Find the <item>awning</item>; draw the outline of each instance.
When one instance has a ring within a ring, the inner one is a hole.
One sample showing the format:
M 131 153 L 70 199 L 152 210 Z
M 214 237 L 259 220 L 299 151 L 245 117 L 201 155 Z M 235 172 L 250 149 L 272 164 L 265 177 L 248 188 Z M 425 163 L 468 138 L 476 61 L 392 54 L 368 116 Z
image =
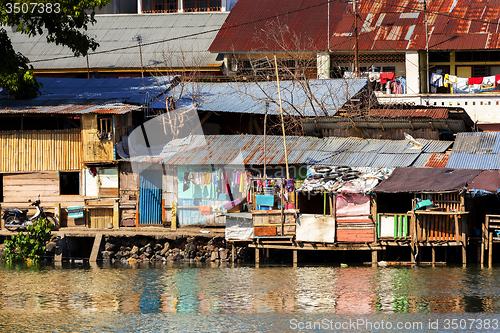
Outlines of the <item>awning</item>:
M 500 188 L 500 170 L 484 170 L 475 178 L 470 183 L 467 187 L 467 190 L 472 192 L 473 190 L 480 191 L 487 191 L 496 194 Z
M 481 173 L 481 170 L 458 169 L 442 168 L 405 168 L 396 168 L 389 178 L 382 181 L 373 191 L 376 193 L 436 193 L 457 192 L 463 190 L 476 177 Z

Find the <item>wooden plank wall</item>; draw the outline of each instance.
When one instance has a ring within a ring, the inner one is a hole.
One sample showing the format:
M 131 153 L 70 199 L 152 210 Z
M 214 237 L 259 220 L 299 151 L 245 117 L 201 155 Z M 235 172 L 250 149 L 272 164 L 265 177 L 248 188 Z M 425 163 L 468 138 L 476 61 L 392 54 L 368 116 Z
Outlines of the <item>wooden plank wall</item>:
M 90 214 L 90 227 L 93 228 L 98 228 L 103 229 L 108 227 L 108 223 L 113 223 L 113 209 L 111 208 L 95 208 L 89 210 Z
M 139 192 L 138 179 L 138 175 L 133 173 L 131 163 L 120 163 L 119 172 L 119 192 L 121 212 L 121 225 L 126 226 L 135 226 L 135 222 L 138 206 Z
M 39 194 L 42 207 L 47 206 L 53 207 L 56 204 L 60 203 L 61 207 L 74 206 L 79 206 L 83 205 L 83 200 L 82 196 L 76 195 L 60 195 L 59 182 L 59 177 L 57 172 L 36 172 L 32 173 L 8 174 L 3 175 L 3 184 L 4 206 L 21 205 L 28 206 L 28 200 L 37 201 Z
M 84 114 L 82 117 L 82 131 L 83 153 L 83 160 L 86 162 L 95 162 L 114 161 L 114 138 L 111 140 L 101 139 L 97 136 L 98 128 L 98 121 L 97 114 Z
M 36 201 L 40 194 L 41 205 L 46 211 L 53 212 L 56 204 L 60 204 L 61 210 L 60 222 L 61 226 L 71 226 L 75 224 L 80 224 L 85 223 L 83 219 L 72 220 L 67 218 L 67 206 L 83 206 L 84 202 L 83 197 L 79 195 L 59 195 L 60 191 L 59 177 L 57 172 L 36 172 L 32 173 L 3 174 L 3 193 L 4 197 L 1 206 L 7 208 L 30 208 L 29 215 L 34 214 L 35 209 L 29 206 L 28 200 Z
M 63 171 L 80 170 L 82 161 L 82 142 L 81 131 L 77 129 L 69 130 L 37 131 L 16 131 L 0 132 L 0 172 L 46 171 Z

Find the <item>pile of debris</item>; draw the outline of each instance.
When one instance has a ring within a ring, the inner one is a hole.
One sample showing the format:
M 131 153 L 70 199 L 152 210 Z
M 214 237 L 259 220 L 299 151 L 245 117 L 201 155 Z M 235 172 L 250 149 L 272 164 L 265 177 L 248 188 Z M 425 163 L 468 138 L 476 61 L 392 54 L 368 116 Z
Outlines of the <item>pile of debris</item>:
M 173 241 L 168 241 L 142 237 L 107 237 L 103 245 L 101 256 L 103 261 L 120 262 L 127 263 L 143 261 L 154 262 L 187 262 L 231 261 L 231 251 L 228 245 L 223 238 L 213 238 L 208 241 L 191 237 Z M 235 260 L 244 259 L 246 255 L 244 248 L 237 248 Z
M 346 166 L 308 166 L 307 177 L 297 191 L 312 192 L 316 191 L 321 192 L 363 193 L 368 193 L 382 180 L 388 177 L 392 172 L 392 168 L 375 168 L 367 167 L 353 168 Z

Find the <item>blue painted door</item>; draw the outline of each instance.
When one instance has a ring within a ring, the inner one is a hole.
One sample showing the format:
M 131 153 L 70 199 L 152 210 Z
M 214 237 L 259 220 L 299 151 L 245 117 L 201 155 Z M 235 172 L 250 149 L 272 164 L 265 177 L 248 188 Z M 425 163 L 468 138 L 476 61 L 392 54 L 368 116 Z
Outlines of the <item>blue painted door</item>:
M 162 172 L 158 170 L 144 170 L 140 176 L 141 185 L 140 188 L 140 201 L 139 224 L 162 224 Z

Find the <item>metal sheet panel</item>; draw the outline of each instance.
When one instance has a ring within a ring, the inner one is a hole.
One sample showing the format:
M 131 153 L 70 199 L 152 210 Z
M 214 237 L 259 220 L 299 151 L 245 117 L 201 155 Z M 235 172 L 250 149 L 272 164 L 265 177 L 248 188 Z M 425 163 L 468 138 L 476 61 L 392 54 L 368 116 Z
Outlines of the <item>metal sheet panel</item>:
M 368 114 L 369 117 L 382 118 L 388 117 L 389 118 L 406 118 L 419 117 L 437 119 L 447 119 L 449 115 L 448 109 L 442 108 L 437 109 L 371 109 Z
M 411 166 L 416 167 L 446 167 L 448 160 L 450 156 L 449 154 L 433 153 L 423 153 L 419 155 L 419 156 L 411 165 Z
M 500 169 L 500 160 L 499 155 L 495 154 L 481 154 L 459 153 L 455 153 L 451 152 L 446 168 L 467 169 L 497 170 Z
M 468 132 L 466 133 L 458 133 L 456 139 L 455 143 L 452 150 L 452 153 L 492 153 L 494 149 L 497 150 L 499 144 L 497 144 L 498 136 L 498 132 Z
M 283 35 L 281 42 L 288 45 L 290 50 L 327 50 L 327 43 L 324 37 L 327 30 L 328 13 L 326 2 L 315 0 L 306 1 L 298 0 L 278 0 L 274 1 L 258 0 L 239 0 L 234 7 L 209 49 L 212 52 L 256 51 L 261 50 L 283 50 L 275 39 L 266 36 L 271 33 L 269 26 L 287 26 L 290 31 Z M 494 38 L 497 31 L 497 24 L 486 24 L 487 19 L 496 23 L 500 6 L 497 2 L 475 2 L 468 0 L 458 0 L 454 1 L 436 0 L 428 3 L 428 28 L 430 32 L 429 48 L 436 50 L 448 50 L 463 49 L 478 50 L 491 48 L 498 38 Z M 421 50 L 425 49 L 425 15 L 421 14 L 423 7 L 423 1 L 410 1 L 402 2 L 395 0 L 380 2 L 364 0 L 358 2 L 360 26 L 362 33 L 358 41 L 359 50 L 403 50 L 408 49 Z M 331 50 L 353 51 L 354 42 L 352 36 L 354 21 L 351 3 L 345 2 L 330 6 L 330 27 L 331 37 L 329 43 Z M 306 46 L 294 42 L 293 36 L 301 36 L 304 40 L 311 41 Z
M 203 111 L 230 112 L 260 114 L 277 114 L 281 113 L 278 104 L 271 102 L 266 110 L 265 100 L 275 101 L 279 98 L 276 82 L 250 82 L 248 83 L 188 83 L 183 86 L 183 93 L 186 99 L 196 100 L 198 105 L 198 110 Z M 283 101 L 283 111 L 285 115 L 325 116 L 320 105 L 332 115 L 357 93 L 366 86 L 367 79 L 351 79 L 347 81 L 343 79 L 330 79 L 328 80 L 310 80 L 310 88 L 318 102 L 314 106 L 310 106 L 308 95 L 296 82 L 288 81 L 280 81 L 281 97 Z M 173 94 L 177 97 L 181 90 L 173 88 Z M 289 106 L 292 100 L 295 107 Z M 196 92 L 189 96 L 190 91 Z M 332 91 L 337 92 L 332 95 Z
M 405 167 L 410 166 L 413 162 L 418 156 L 417 154 L 377 154 L 370 166 L 375 167 Z
M 222 60 L 217 60 L 218 53 L 213 54 L 207 51 L 218 30 L 223 24 L 229 13 L 225 12 L 210 13 L 197 13 L 193 15 L 185 13 L 180 13 L 125 15 L 116 14 L 96 16 L 97 22 L 88 26 L 87 34 L 93 36 L 100 45 L 96 52 L 90 52 L 88 59 L 91 68 L 140 68 L 139 48 L 135 38 L 139 33 L 143 40 L 142 55 L 145 67 L 156 67 L 163 63 L 161 55 L 180 44 L 182 45 L 184 64 L 179 56 L 172 58 L 172 66 L 177 67 L 189 66 L 204 67 L 213 64 L 221 64 Z M 75 57 L 69 48 L 47 43 L 45 34 L 32 38 L 20 33 L 12 33 L 9 28 L 8 34 L 13 44 L 14 49 L 18 51 L 24 50 L 23 55 L 29 58 L 35 69 L 51 69 L 86 68 L 86 57 Z M 200 33 L 191 37 L 179 40 L 173 40 L 172 29 L 178 29 L 178 36 L 185 36 Z

